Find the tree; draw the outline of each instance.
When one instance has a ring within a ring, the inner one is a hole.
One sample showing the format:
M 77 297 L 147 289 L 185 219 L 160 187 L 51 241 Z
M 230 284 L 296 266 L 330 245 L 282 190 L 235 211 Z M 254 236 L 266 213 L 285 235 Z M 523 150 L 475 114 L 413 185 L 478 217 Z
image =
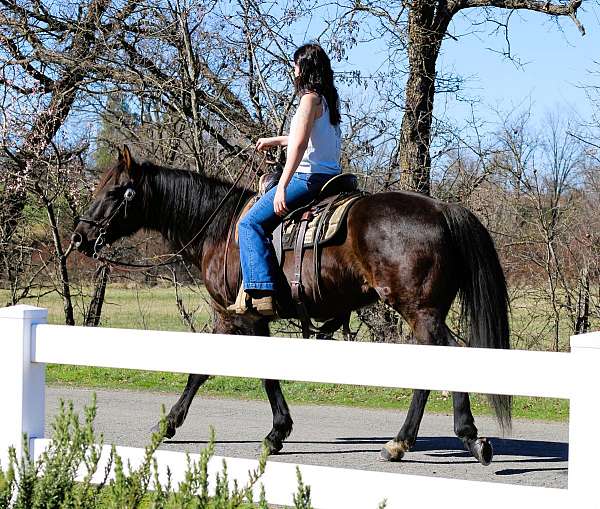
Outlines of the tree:
M 131 14 L 136 2 L 128 1 L 116 6 L 109 0 L 88 0 L 84 2 L 52 4 L 34 0 L 0 0 L 0 89 L 3 104 L 0 146 L 5 157 L 0 180 L 1 193 L 0 214 L 0 254 L 6 261 L 7 275 L 13 289 L 13 302 L 18 296 L 14 289 L 20 274 L 11 263 L 14 252 L 32 251 L 32 239 L 13 241 L 18 229 L 27 232 L 29 224 L 22 228 L 27 205 L 44 210 L 50 230 L 51 244 L 54 256 L 52 262 L 40 257 L 42 268 L 55 264 L 56 289 L 63 297 L 66 324 L 74 324 L 67 260 L 69 252 L 63 246 L 65 221 L 59 216 L 62 209 L 77 215 L 78 185 L 83 174 L 82 155 L 85 149 L 85 134 L 79 137 L 70 137 L 66 124 L 83 93 L 101 79 L 102 71 L 101 58 L 110 49 L 117 25 L 114 21 Z M 19 296 L 27 296 L 27 285 Z M 25 277 L 28 285 L 33 279 Z
M 414 0 L 410 2 L 385 2 L 358 0 L 348 5 L 348 9 L 339 21 L 341 25 L 355 23 L 355 17 L 365 13 L 376 18 L 381 24 L 381 33 L 391 37 L 391 43 L 407 54 L 408 74 L 404 95 L 404 109 L 395 158 L 396 169 L 400 172 L 404 187 L 428 194 L 431 189 L 431 162 L 430 147 L 432 139 L 433 106 L 436 92 L 443 85 L 437 72 L 437 61 L 443 41 L 452 35 L 448 33 L 449 24 L 458 13 L 467 9 L 483 9 L 488 20 L 494 20 L 492 10 L 499 10 L 510 13 L 515 10 L 528 10 L 554 17 L 570 17 L 583 35 L 585 31 L 576 16 L 583 0 L 570 0 L 566 2 L 558 2 L 531 0 Z M 500 21 L 501 25 L 508 27 L 507 23 Z

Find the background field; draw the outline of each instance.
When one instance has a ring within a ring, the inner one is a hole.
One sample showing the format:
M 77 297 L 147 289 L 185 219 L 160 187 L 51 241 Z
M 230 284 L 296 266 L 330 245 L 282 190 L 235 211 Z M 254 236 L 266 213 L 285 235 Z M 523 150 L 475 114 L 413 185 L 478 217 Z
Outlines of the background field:
M 173 289 L 164 287 L 144 288 L 129 288 L 109 286 L 101 325 L 107 327 L 183 331 L 189 330 L 180 317 L 175 301 Z M 181 391 L 185 384 L 186 374 L 58 365 L 48 365 L 47 370 L 47 380 L 48 384 L 108 388 L 121 388 L 175 392 Z M 334 404 L 363 407 L 392 408 L 407 409 L 410 402 L 411 390 L 386 389 L 382 388 L 296 382 L 283 382 L 284 391 L 289 402 L 313 404 Z M 266 399 L 259 380 L 228 377 L 216 377 L 208 381 L 198 394 L 204 397 L 217 397 L 222 396 L 246 399 Z M 516 397 L 514 411 L 514 417 L 550 420 L 568 420 L 568 401 L 546 398 L 532 398 Z M 210 318 L 203 291 L 186 288 L 179 293 L 189 307 L 196 309 L 196 330 L 207 329 Z M 63 323 L 62 304 L 57 294 L 53 293 L 40 298 L 28 299 L 29 304 L 49 308 L 49 323 Z M 432 393 L 427 408 L 429 412 L 452 413 L 452 401 L 449 395 L 437 391 Z M 473 414 L 491 414 L 483 395 L 474 395 L 472 400 Z M 84 311 L 83 303 L 90 300 L 86 297 L 78 300 L 80 313 Z M 4 300 L 5 294 L 0 289 L 0 301 Z M 398 369 L 403 365 L 399 360 Z M 507 377 L 511 371 L 507 368 Z

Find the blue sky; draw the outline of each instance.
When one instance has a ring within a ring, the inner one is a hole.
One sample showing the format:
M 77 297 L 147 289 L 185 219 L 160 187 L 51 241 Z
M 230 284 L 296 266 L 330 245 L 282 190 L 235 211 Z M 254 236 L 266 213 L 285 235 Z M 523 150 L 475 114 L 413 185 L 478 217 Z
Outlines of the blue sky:
M 600 8 L 590 0 L 583 0 L 584 13 L 581 9 L 578 17 L 587 30 L 583 38 L 574 23 L 568 18 L 553 19 L 543 14 L 516 10 L 511 16 L 509 26 L 511 52 L 522 65 L 518 65 L 498 53 L 506 49 L 504 33 L 492 34 L 494 25 L 488 22 L 473 28 L 473 22 L 481 21 L 481 8 L 464 11 L 456 17 L 450 31 L 458 40 L 446 39 L 438 64 L 438 71 L 446 72 L 451 71 L 466 79 L 461 95 L 465 98 L 476 101 L 475 111 L 479 118 L 491 122 L 497 120 L 496 109 L 505 112 L 527 108 L 531 105 L 534 118 L 541 119 L 549 113 L 560 112 L 564 114 L 578 116 L 584 120 L 589 120 L 590 103 L 582 86 L 595 83 L 600 86 L 600 74 L 594 78 L 589 72 L 595 69 L 600 73 Z M 360 69 L 363 74 L 369 74 L 379 67 L 387 52 L 382 42 L 360 45 L 350 52 L 348 63 L 335 63 L 335 70 Z M 446 94 L 440 94 L 436 99 L 436 115 L 461 125 L 471 114 L 471 106 Z M 306 34 L 310 39 L 313 26 L 309 26 Z M 314 23 L 315 36 L 319 30 Z M 399 76 L 403 84 L 406 76 Z M 496 14 L 509 11 L 495 10 Z
M 588 119 L 589 103 L 584 86 L 595 82 L 600 86 L 600 77 L 590 75 L 590 70 L 600 71 L 600 64 L 596 65 L 594 61 L 600 62 L 600 21 L 597 10 L 592 9 L 592 2 L 583 2 L 591 7 L 589 11 L 579 16 L 586 29 L 586 34 L 583 38 L 571 19 L 561 19 L 558 23 L 545 15 L 529 12 L 514 13 L 511 18 L 509 29 L 512 53 L 522 62 L 521 67 L 491 50 L 502 51 L 506 46 L 503 36 L 489 36 L 486 32 L 461 38 L 458 42 L 446 40 L 440 62 L 442 68 L 453 67 L 459 74 L 470 77 L 467 83 L 466 95 L 479 99 L 480 114 L 493 116 L 492 109 L 497 108 L 505 110 L 527 106 L 530 102 L 536 118 L 555 111 L 570 112 Z M 450 101 L 448 105 L 449 113 L 459 116 L 468 114 L 465 106 Z M 457 32 L 465 29 L 469 20 L 463 16 L 455 22 Z

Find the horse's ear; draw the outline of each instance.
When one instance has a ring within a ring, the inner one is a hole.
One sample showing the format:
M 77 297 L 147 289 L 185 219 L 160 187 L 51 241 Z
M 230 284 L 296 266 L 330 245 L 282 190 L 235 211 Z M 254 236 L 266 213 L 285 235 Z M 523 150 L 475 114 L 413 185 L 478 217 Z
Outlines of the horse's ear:
M 129 149 L 127 145 L 124 145 L 122 150 L 119 148 L 119 154 L 118 159 L 119 163 L 119 167 L 121 171 L 129 176 L 131 180 L 136 180 L 140 177 L 141 173 L 141 166 L 137 164 L 133 158 Z
M 131 153 L 127 145 L 124 145 L 122 151 L 120 148 L 118 151 L 118 162 L 120 163 L 120 167 L 127 172 L 131 167 L 133 160 Z

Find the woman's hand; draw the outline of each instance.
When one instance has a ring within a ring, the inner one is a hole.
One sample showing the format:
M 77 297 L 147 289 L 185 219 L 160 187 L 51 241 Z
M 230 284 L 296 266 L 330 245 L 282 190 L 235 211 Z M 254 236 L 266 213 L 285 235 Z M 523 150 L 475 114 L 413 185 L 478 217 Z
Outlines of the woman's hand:
M 274 209 L 275 213 L 279 216 L 285 216 L 288 212 L 286 205 L 285 198 L 285 188 L 282 184 L 278 184 L 274 198 Z
M 258 139 L 256 145 L 256 149 L 261 151 L 265 151 L 272 147 L 283 146 L 287 146 L 288 142 L 288 136 L 286 135 L 284 136 L 280 136 L 261 138 Z
M 265 151 L 269 148 L 277 145 L 276 140 L 276 138 L 271 137 L 269 138 L 259 138 L 257 141 L 256 145 L 256 149 L 261 151 Z

